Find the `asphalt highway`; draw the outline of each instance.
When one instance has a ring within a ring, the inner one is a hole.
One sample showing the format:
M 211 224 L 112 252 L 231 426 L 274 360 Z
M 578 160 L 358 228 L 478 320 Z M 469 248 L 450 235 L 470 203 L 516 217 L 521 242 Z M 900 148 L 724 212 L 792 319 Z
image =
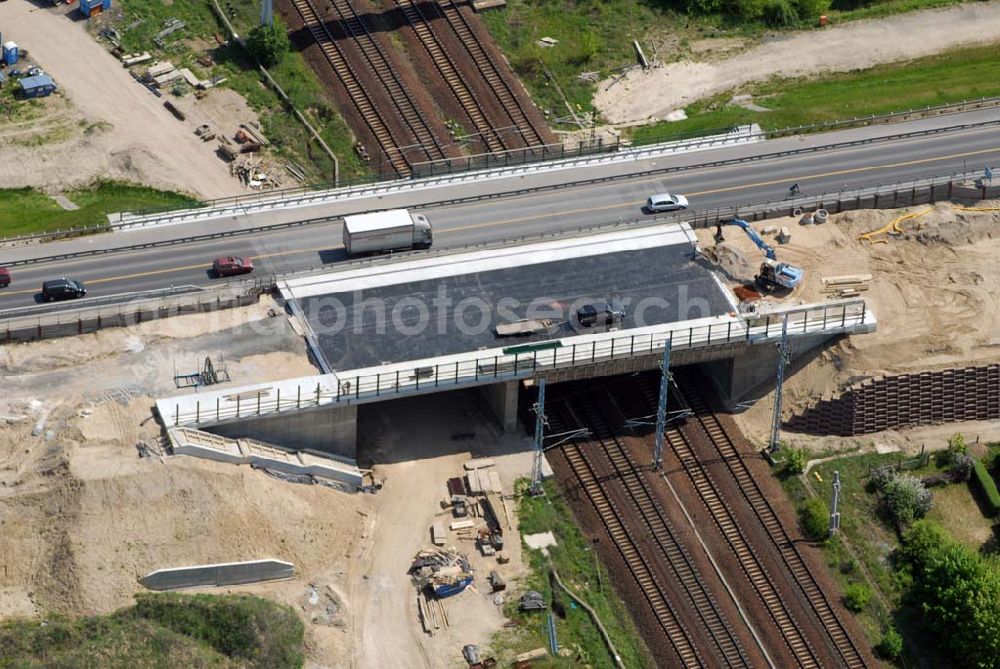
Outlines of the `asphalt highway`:
M 489 200 L 434 207 L 421 207 L 435 227 L 435 247 L 448 247 L 643 217 L 642 204 L 650 194 L 666 191 L 687 194 L 692 209 L 703 209 L 783 199 L 794 182 L 807 196 L 1000 165 L 1000 126 L 994 125 L 715 167 L 686 169 L 668 174 L 644 174 L 581 186 L 570 186 Z M 222 255 L 251 255 L 259 273 L 305 269 L 344 261 L 339 221 L 279 229 L 226 238 L 15 267 L 13 285 L 0 290 L 0 310 L 36 304 L 42 280 L 64 276 L 84 281 L 91 297 L 189 284 L 207 286 L 216 281 L 208 273 L 213 258 Z M 139 232 L 97 236 L 58 243 L 59 251 L 84 250 L 98 244 L 126 245 L 143 240 Z M 748 146 L 686 155 L 687 164 L 714 161 L 749 152 Z M 619 173 L 661 169 L 669 160 L 618 165 L 605 171 Z M 178 238 L 218 228 L 205 223 L 157 230 L 161 237 L 171 231 Z M 307 218 L 338 213 L 329 207 L 322 210 L 292 210 L 274 214 Z M 753 145 L 758 153 L 796 144 L 794 138 Z M 579 180 L 580 173 L 563 171 L 546 175 L 547 179 Z M 46 244 L 30 248 L 37 258 L 48 254 L 57 244 Z M 232 223 L 243 228 L 274 218 L 263 216 Z M 385 198 L 371 209 L 413 204 Z M 835 143 L 848 132 L 824 134 L 822 143 Z M 891 126 L 894 133 L 903 133 L 917 125 L 902 123 Z M 0 266 L 16 252 L 0 250 Z

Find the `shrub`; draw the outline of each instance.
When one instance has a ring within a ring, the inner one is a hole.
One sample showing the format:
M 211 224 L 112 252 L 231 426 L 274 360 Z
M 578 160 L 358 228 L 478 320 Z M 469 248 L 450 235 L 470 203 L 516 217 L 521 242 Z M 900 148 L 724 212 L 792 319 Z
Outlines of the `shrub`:
M 804 501 L 799 508 L 799 519 L 803 530 L 807 537 L 815 541 L 821 541 L 828 537 L 829 529 L 829 515 L 825 504 L 819 499 L 815 498 L 811 498 Z
M 1000 495 L 995 482 L 983 464 L 978 460 L 974 460 L 974 479 L 985 497 L 991 517 L 1000 514 Z
M 893 628 L 888 628 L 884 633 L 881 640 L 875 649 L 878 654 L 885 659 L 892 660 L 898 659 L 902 653 L 903 647 L 903 640 L 900 634 Z
M 897 473 L 892 467 L 880 467 L 871 472 L 869 482 L 875 491 L 882 492 L 890 481 L 896 477 Z
M 1000 624 L 1000 564 L 983 556 L 948 536 L 943 528 L 929 521 L 917 521 L 903 536 L 898 562 L 911 576 L 907 588 L 907 597 L 921 613 L 920 626 L 930 635 L 942 654 L 951 660 L 950 665 L 958 667 L 1000 667 L 1000 637 L 995 633 Z
M 933 504 L 932 494 L 928 491 L 920 480 L 908 474 L 896 476 L 885 485 L 882 492 L 883 496 L 883 501 L 889 513 L 900 527 L 908 526 L 914 520 L 923 516 L 932 508 Z
M 768 0 L 733 0 L 733 7 L 735 12 L 740 18 L 750 21 L 755 21 L 761 18 Z
M 267 67 L 279 64 L 290 49 L 290 42 L 285 29 L 279 19 L 275 18 L 273 25 L 258 25 L 251 30 L 246 41 L 247 49 L 256 60 Z
M 723 9 L 723 4 L 722 0 L 685 0 L 685 7 L 687 12 L 695 15 L 716 13 Z
M 800 18 L 807 19 L 815 18 L 825 13 L 830 7 L 830 0 L 794 0 L 794 4 Z
M 863 610 L 868 604 L 872 596 L 871 589 L 865 583 L 853 583 L 845 589 L 843 601 L 846 607 L 853 612 L 857 613 Z
M 801 474 L 804 471 L 806 463 L 806 453 L 805 449 L 788 448 L 784 450 L 784 463 L 782 469 L 783 473 L 790 476 Z
M 942 467 L 946 467 L 951 464 L 957 455 L 963 454 L 967 454 L 968 448 L 963 435 L 960 433 L 956 433 L 949 438 L 948 443 L 948 447 L 944 450 L 938 452 L 935 457 L 937 464 Z
M 974 468 L 975 460 L 972 456 L 967 453 L 958 453 L 952 456 L 951 462 L 949 470 L 954 480 L 962 482 L 968 481 L 971 477 Z
M 791 25 L 798 21 L 799 17 L 796 8 L 787 0 L 768 0 L 763 9 L 762 18 L 767 25 L 778 28 Z

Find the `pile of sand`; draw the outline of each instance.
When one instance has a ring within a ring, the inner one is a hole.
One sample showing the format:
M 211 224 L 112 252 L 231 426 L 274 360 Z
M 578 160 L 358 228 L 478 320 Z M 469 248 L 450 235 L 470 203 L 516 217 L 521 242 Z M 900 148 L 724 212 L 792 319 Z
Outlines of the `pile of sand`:
M 779 259 L 805 268 L 805 283 L 782 303 L 812 303 L 832 298 L 823 289 L 822 277 L 861 274 L 871 274 L 870 289 L 862 294 L 878 317 L 878 330 L 874 334 L 851 337 L 823 351 L 786 380 L 783 404 L 786 418 L 813 404 L 818 398 L 835 394 L 856 380 L 884 375 L 983 364 L 1000 361 L 1000 313 L 995 307 L 1000 288 L 1000 202 L 982 202 L 977 207 L 995 211 L 963 211 L 949 203 L 898 210 L 860 211 L 833 215 L 825 225 L 798 226 L 793 220 L 769 221 L 766 225 L 790 227 L 793 237 L 789 244 L 777 246 Z M 722 275 L 729 275 L 742 264 L 732 257 L 743 258 L 750 270 L 743 276 L 732 277 L 735 283 L 750 280 L 761 254 L 744 235 L 733 229 L 716 253 L 724 258 Z M 758 438 L 766 438 L 769 427 L 772 398 L 770 394 L 740 417 L 745 431 Z M 877 236 L 874 243 L 858 239 L 862 234 L 879 229 L 906 213 L 927 211 L 922 215 L 902 223 L 903 234 Z M 706 249 L 713 248 L 712 230 L 699 231 L 699 240 Z M 759 231 L 766 224 L 754 224 Z

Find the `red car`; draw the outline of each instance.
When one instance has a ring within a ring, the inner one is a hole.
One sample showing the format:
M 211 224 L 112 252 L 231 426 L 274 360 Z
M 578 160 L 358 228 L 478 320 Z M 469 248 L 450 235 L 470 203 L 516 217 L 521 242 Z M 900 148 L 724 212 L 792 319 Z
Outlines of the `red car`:
M 6 268 L 0 267 L 0 288 L 4 287 L 9 286 L 12 281 L 10 271 Z
M 248 257 L 229 256 L 215 259 L 213 263 L 213 272 L 218 277 L 224 277 L 235 276 L 249 273 L 253 271 L 253 266 L 252 259 Z

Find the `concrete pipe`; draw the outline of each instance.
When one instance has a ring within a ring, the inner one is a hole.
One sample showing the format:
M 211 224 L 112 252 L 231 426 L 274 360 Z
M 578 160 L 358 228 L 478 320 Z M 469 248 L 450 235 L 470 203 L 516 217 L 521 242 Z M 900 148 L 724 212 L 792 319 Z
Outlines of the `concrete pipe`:
M 809 213 L 805 213 L 807 214 L 802 215 L 798 223 L 803 226 L 812 224 L 814 222 L 813 218 L 813 214 Z
M 821 208 L 813 213 L 813 222 L 816 224 L 821 224 L 825 223 L 828 219 L 829 213 L 826 209 Z
M 793 217 L 797 217 L 802 216 L 803 212 L 802 208 L 798 207 L 797 207 L 793 209 L 792 215 Z

